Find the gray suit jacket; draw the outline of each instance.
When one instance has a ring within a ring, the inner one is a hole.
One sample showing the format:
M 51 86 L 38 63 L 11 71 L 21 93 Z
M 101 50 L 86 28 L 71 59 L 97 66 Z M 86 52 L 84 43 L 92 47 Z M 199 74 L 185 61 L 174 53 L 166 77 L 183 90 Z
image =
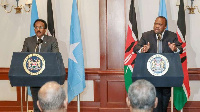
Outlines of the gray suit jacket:
M 56 38 L 51 36 L 44 35 L 43 42 L 41 46 L 40 52 L 59 52 L 58 43 Z M 35 36 L 31 36 L 33 37 L 29 37 L 25 39 L 23 47 L 22 52 L 35 52 L 35 50 L 37 43 L 36 45 L 37 41 L 37 37 Z
M 142 45 L 147 45 L 148 41 L 150 44 L 150 48 L 147 53 L 157 53 L 157 41 L 155 32 L 152 30 L 144 33 L 143 34 L 140 40 L 136 46 L 134 48 L 134 52 L 137 53 L 138 53 L 138 52 L 141 48 L 142 47 L 144 46 Z M 177 48 L 181 51 L 180 52 L 181 54 L 183 50 L 181 46 L 181 43 L 178 41 L 177 34 L 170 31 L 166 30 L 164 33 L 162 41 L 162 53 L 175 53 L 169 48 L 168 43 L 168 42 L 173 43 L 175 43 Z

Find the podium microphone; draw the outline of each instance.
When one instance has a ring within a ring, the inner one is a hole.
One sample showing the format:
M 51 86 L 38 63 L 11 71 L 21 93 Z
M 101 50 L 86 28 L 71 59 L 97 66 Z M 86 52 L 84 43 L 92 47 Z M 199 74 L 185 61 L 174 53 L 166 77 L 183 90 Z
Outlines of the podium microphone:
M 162 38 L 162 35 L 159 33 L 158 35 L 157 33 L 158 39 L 159 40 L 163 39 Z
M 158 40 L 161 40 L 162 38 L 162 34 L 158 33 L 157 36 L 158 36 Z
M 39 44 L 43 43 L 43 40 L 42 39 L 38 39 L 37 44 L 36 42 L 35 53 L 37 48 L 38 48 Z

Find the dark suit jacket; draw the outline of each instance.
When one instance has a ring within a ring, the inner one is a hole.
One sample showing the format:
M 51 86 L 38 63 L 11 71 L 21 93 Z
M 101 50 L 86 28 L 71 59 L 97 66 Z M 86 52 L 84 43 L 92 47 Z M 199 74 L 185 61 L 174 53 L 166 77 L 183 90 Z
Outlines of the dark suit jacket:
M 51 36 L 44 35 L 43 42 L 41 46 L 40 52 L 59 52 L 58 43 L 56 38 Z M 35 52 L 35 50 L 37 43 L 36 45 L 37 41 L 37 37 L 35 36 L 31 36 L 33 37 L 29 37 L 25 39 L 23 47 L 22 52 Z
M 143 34 L 140 40 L 136 46 L 134 48 L 134 52 L 137 53 L 138 53 L 138 52 L 141 48 L 142 47 L 144 46 L 142 45 L 147 45 L 148 41 L 150 44 L 150 48 L 147 53 L 157 53 L 157 41 L 155 32 L 152 30 L 144 33 Z M 162 53 L 175 53 L 169 48 L 168 43 L 168 42 L 173 43 L 175 43 L 177 48 L 181 51 L 180 52 L 181 54 L 183 50 L 181 46 L 181 43 L 178 41 L 177 34 L 170 31 L 166 30 L 164 33 L 162 41 Z

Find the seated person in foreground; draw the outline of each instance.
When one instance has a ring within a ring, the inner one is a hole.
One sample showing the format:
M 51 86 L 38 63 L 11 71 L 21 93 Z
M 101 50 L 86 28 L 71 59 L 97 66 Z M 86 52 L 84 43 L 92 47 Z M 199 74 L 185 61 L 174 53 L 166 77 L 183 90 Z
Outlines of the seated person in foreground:
M 150 81 L 142 80 L 138 80 L 134 82 L 130 85 L 128 92 L 128 97 L 126 99 L 127 104 L 130 109 L 130 112 L 153 112 L 153 108 L 156 108 L 158 101 L 157 97 L 156 96 L 156 91 L 154 85 L 149 82 Z
M 50 81 L 50 82 L 45 83 L 40 89 L 38 93 L 38 99 L 37 104 L 40 110 L 40 111 L 45 112 L 67 112 L 67 101 L 68 101 L 64 90 L 61 86 L 61 85 L 54 81 Z

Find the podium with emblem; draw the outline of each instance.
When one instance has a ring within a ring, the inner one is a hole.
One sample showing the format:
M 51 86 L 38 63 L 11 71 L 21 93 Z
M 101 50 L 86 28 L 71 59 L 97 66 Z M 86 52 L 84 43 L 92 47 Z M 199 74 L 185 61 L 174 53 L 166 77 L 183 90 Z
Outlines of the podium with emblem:
M 133 72 L 132 77 L 133 82 L 139 79 L 144 79 L 149 81 L 156 87 L 181 87 L 183 83 L 183 79 L 184 77 L 182 68 L 181 61 L 180 57 L 178 53 L 160 53 L 162 54 L 156 53 L 138 53 L 136 59 L 135 64 Z
M 139 79 L 144 79 L 149 81 L 156 87 L 172 87 L 171 90 L 171 112 L 173 112 L 173 87 L 182 87 L 184 77 L 183 72 L 180 56 L 178 53 L 139 53 L 136 58 L 132 76 L 132 80 L 133 82 Z
M 17 86 L 24 87 L 22 86 L 40 87 L 44 84 L 49 81 L 55 81 L 62 85 L 64 83 L 66 75 L 65 68 L 64 66 L 62 57 L 60 53 L 40 53 L 20 52 L 14 52 L 12 58 L 11 64 L 9 72 L 9 78 L 11 86 Z M 21 90 L 21 111 L 23 111 L 22 91 L 22 87 Z M 27 109 L 28 112 L 28 90 L 26 93 Z
M 14 52 L 12 58 L 11 64 L 9 72 L 9 79 L 12 87 L 13 86 L 24 86 L 39 87 L 43 85 L 45 83 L 49 81 L 55 81 L 59 83 L 60 84 L 64 84 L 66 74 L 65 69 L 63 62 L 62 57 L 60 53 L 39 53 L 21 52 Z

